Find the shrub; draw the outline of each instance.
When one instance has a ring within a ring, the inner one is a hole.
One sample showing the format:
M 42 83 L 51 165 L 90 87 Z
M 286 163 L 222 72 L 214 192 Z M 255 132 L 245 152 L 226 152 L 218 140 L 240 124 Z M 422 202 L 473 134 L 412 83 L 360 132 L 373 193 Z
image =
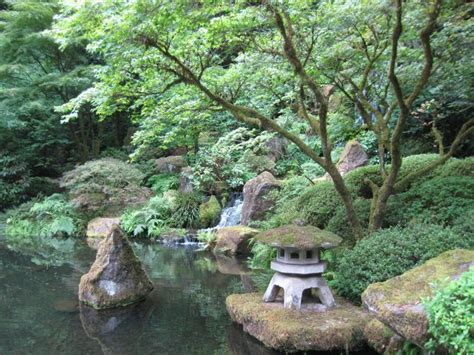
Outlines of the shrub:
M 400 224 L 404 225 L 411 221 L 432 223 L 446 225 L 452 225 L 455 219 L 469 211 L 474 209 L 474 181 L 471 177 L 452 176 L 448 177 L 440 177 L 425 181 L 425 182 L 414 186 L 408 191 L 392 197 L 389 201 L 389 209 L 385 219 L 389 225 L 393 225 Z
M 149 189 L 140 187 L 143 177 L 142 173 L 131 165 L 119 160 L 111 158 L 104 158 L 85 163 L 64 174 L 61 185 L 67 189 L 75 206 L 86 212 L 109 214 L 114 214 L 119 213 L 127 206 L 139 205 L 144 203 L 152 195 Z
M 192 228 L 196 227 L 199 221 L 199 205 L 201 202 L 201 195 L 194 193 L 182 193 L 172 190 L 165 193 L 161 196 L 156 196 L 150 199 L 146 205 L 139 209 L 129 209 L 124 212 L 121 217 L 121 224 L 124 230 L 130 235 L 136 237 L 145 237 L 158 238 L 164 233 L 171 229 L 180 228 Z
M 443 177 L 452 176 L 465 176 L 474 177 L 474 157 L 469 157 L 471 158 L 459 159 L 453 158 L 449 159 L 446 163 L 436 168 L 433 173 L 433 176 Z
M 348 187 L 355 196 L 365 198 L 367 199 L 372 197 L 372 191 L 369 184 L 365 181 L 368 179 L 380 186 L 383 182 L 379 165 L 370 165 L 368 166 L 361 167 L 347 173 L 344 177 L 344 179 Z M 435 154 L 421 154 L 405 157 L 403 159 L 401 168 L 397 177 L 397 181 L 400 181 L 411 173 L 423 168 L 431 163 L 439 157 Z M 426 180 L 428 176 L 424 175 L 414 181 Z M 390 170 L 390 165 L 387 165 L 387 170 Z
M 147 205 L 146 205 L 140 209 L 134 210 L 129 209 L 124 212 L 121 217 L 121 224 L 127 234 L 135 237 L 142 236 L 157 238 L 166 230 L 170 228 L 172 214 L 174 203 L 174 195 L 170 194 L 167 194 L 163 196 L 156 196 L 150 199 Z
M 266 244 L 260 243 L 255 241 L 252 245 L 251 252 L 252 256 L 249 261 L 249 266 L 253 269 L 269 269 L 271 261 L 276 257 L 276 249 Z
M 187 193 L 181 192 L 177 192 L 175 199 L 175 208 L 172 215 L 172 221 L 173 227 L 178 228 L 197 228 L 199 225 L 199 208 L 202 201 L 202 197 L 200 194 L 193 192 Z
M 0 158 L 0 211 L 20 202 L 23 202 L 27 197 L 27 190 L 31 183 L 30 172 L 25 162 L 21 159 L 10 155 L 3 154 Z
M 426 349 L 434 351 L 440 346 L 444 347 L 452 354 L 474 354 L 474 334 L 472 329 L 474 322 L 474 267 L 471 267 L 467 272 L 463 273 L 459 279 L 452 282 L 446 287 L 439 289 L 431 300 L 425 300 L 424 303 L 427 313 L 429 322 L 429 331 L 431 338 L 426 345 Z
M 333 216 L 329 221 L 326 229 L 338 235 L 343 238 L 345 244 L 352 244 L 355 242 L 355 238 L 353 234 L 352 229 L 348 220 L 346 211 L 345 207 L 342 205 L 336 208 L 336 210 Z M 361 222 L 362 228 L 367 229 L 369 221 L 371 201 L 364 199 L 356 199 L 353 205 L 360 222 Z
M 13 210 L 8 212 L 6 232 L 8 236 L 21 238 L 28 237 L 56 237 L 71 236 L 79 234 L 83 226 L 83 222 L 70 203 L 65 200 L 64 196 L 59 194 L 55 194 L 40 201 L 26 203 Z
M 362 167 L 353 170 L 349 172 L 344 176 L 344 180 L 346 184 L 355 196 L 365 198 L 372 198 L 372 191 L 369 184 L 365 181 L 368 179 L 380 186 L 383 181 L 380 173 L 380 169 L 378 165 L 370 165 Z
M 211 246 L 215 245 L 217 239 L 217 235 L 214 231 L 210 230 L 199 230 L 197 236 L 198 241 L 202 243 L 206 244 L 206 246 Z
M 325 228 L 338 206 L 342 205 L 342 201 L 332 182 L 333 181 L 322 181 L 307 189 L 303 193 L 297 200 L 296 208 L 300 211 L 305 220 L 309 223 L 320 228 Z
M 408 270 L 445 251 L 456 248 L 474 248 L 474 242 L 473 238 L 467 239 L 455 233 L 451 229 L 431 224 L 412 224 L 404 228 L 397 227 L 381 230 L 359 241 L 352 250 L 347 250 L 336 263 L 335 280 L 331 282 L 332 286 L 342 295 L 354 301 L 360 301 L 360 296 L 370 283 L 380 282 L 401 274 Z
M 167 191 L 178 188 L 179 184 L 179 175 L 175 174 L 161 174 L 157 175 L 153 175 L 148 179 L 147 183 L 156 194 L 158 195 L 162 194 Z

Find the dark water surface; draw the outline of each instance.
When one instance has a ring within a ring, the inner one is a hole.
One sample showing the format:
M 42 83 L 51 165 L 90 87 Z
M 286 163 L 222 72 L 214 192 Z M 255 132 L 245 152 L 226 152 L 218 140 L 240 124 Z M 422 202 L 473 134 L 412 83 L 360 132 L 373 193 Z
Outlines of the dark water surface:
M 225 274 L 220 272 L 232 273 L 235 265 L 227 267 L 217 264 L 211 255 L 188 248 L 174 248 L 157 245 L 134 244 L 135 249 L 155 285 L 155 289 L 145 302 L 129 308 L 99 312 L 87 307 L 79 307 L 77 303 L 77 288 L 81 274 L 87 272 L 96 254 L 80 240 L 71 245 L 52 247 L 64 250 L 54 257 L 60 258 L 60 262 L 51 263 L 62 266 L 44 266 L 49 256 L 28 256 L 8 249 L 0 236 L 0 354 L 224 354 L 273 354 L 259 343 L 247 335 L 238 327 L 232 324 L 225 308 L 225 298 L 229 293 L 243 292 L 245 281 L 240 275 Z

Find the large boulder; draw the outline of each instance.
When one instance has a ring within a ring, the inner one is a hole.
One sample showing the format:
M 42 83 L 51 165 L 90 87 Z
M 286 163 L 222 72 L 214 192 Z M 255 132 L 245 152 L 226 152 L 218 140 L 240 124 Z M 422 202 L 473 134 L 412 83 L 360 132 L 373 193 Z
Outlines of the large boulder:
M 128 241 L 118 226 L 114 225 L 111 229 L 110 234 L 100 243 L 96 258 L 88 273 L 81 277 L 79 288 L 79 300 L 84 303 L 97 309 L 112 308 L 124 306 L 137 302 L 145 298 L 152 291 L 153 286 Z
M 271 194 L 272 191 L 281 187 L 281 183 L 270 173 L 265 171 L 256 177 L 250 180 L 244 185 L 243 192 L 244 201 L 243 202 L 241 222 L 242 225 L 248 225 L 250 221 L 254 221 L 264 219 L 266 214 L 274 205 L 274 199 Z
M 248 255 L 250 252 L 250 245 L 249 247 L 250 239 L 258 233 L 258 230 L 251 228 L 243 226 L 231 226 L 218 229 L 216 237 L 216 245 L 214 249 L 214 254 L 237 255 Z
M 180 173 L 182 169 L 186 166 L 186 162 L 184 157 L 181 155 L 172 155 L 174 156 L 169 156 L 160 158 L 155 160 L 155 164 L 156 168 L 159 173 Z
M 350 171 L 362 166 L 366 165 L 368 161 L 368 156 L 360 143 L 356 141 L 349 141 L 345 146 L 343 151 L 336 165 L 341 175 L 344 175 Z
M 363 334 L 363 329 L 372 318 L 369 313 L 361 308 L 357 307 L 342 299 L 337 298 L 337 306 L 329 309 L 324 307 L 320 308 L 315 304 L 305 303 L 301 310 L 284 309 L 282 302 L 272 303 L 263 303 L 261 293 L 249 293 L 247 294 L 234 294 L 227 297 L 226 302 L 227 309 L 233 321 L 243 326 L 243 330 L 269 347 L 282 352 L 330 351 L 337 350 L 345 352 L 364 348 L 366 344 Z
M 401 275 L 383 282 L 371 284 L 362 295 L 362 301 L 366 308 L 374 314 L 376 318 L 404 338 L 422 347 L 428 339 L 428 321 L 425 309 L 422 303 L 422 299 L 433 295 L 433 284 L 456 279 L 471 266 L 474 265 L 474 251 L 458 249 L 443 253 L 421 265 L 408 271 Z

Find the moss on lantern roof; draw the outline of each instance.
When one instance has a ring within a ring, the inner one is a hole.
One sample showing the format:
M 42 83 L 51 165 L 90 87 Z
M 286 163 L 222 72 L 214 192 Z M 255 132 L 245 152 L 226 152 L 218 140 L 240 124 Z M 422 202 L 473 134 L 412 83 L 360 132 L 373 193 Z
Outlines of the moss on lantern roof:
M 320 247 L 327 249 L 337 246 L 342 242 L 342 238 L 331 232 L 312 226 L 285 225 L 280 227 L 268 230 L 258 234 L 255 238 L 257 241 L 279 247 L 292 247 L 300 249 L 311 249 Z

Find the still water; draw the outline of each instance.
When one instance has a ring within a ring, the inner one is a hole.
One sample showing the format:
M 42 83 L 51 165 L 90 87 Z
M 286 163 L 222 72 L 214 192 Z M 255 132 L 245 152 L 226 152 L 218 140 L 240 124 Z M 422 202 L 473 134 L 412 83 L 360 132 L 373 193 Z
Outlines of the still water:
M 0 236 L 0 354 L 227 354 L 273 354 L 231 322 L 225 310 L 225 298 L 229 293 L 243 292 L 248 283 L 246 276 L 238 275 L 241 265 L 231 260 L 215 260 L 213 256 L 192 248 L 171 247 L 155 244 L 134 244 L 134 248 L 155 285 L 155 289 L 145 302 L 129 308 L 99 312 L 77 304 L 77 288 L 81 275 L 87 272 L 95 256 L 95 252 L 87 247 L 83 241 L 69 241 L 65 244 L 50 246 L 53 256 L 13 251 Z

